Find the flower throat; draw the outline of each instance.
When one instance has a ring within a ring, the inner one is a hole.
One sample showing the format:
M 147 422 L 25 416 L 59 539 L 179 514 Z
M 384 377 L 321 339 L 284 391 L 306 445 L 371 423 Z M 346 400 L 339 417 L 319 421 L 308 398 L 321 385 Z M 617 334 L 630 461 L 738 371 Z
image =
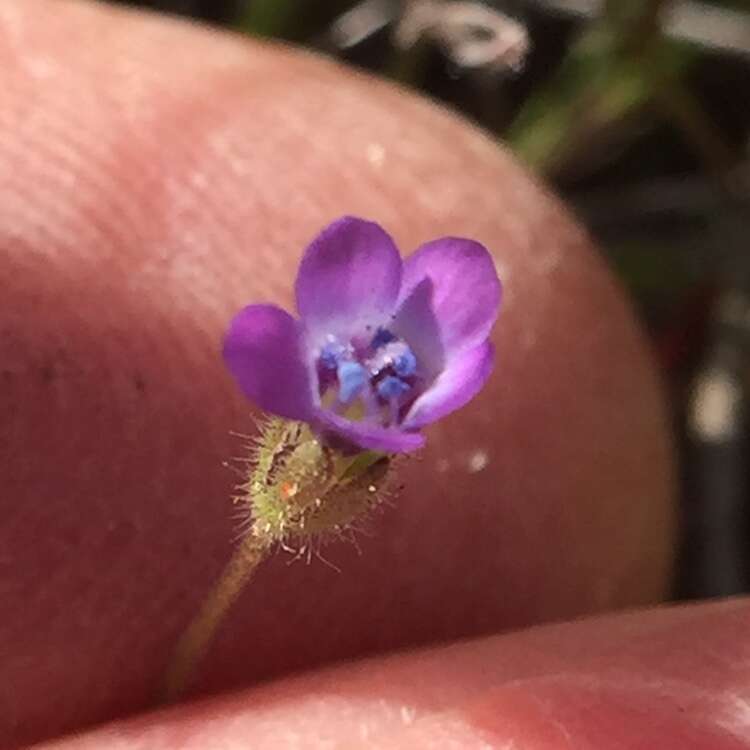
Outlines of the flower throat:
M 365 419 L 377 421 L 385 426 L 397 424 L 418 393 L 421 380 L 416 356 L 406 342 L 387 329 L 380 326 L 372 336 L 356 337 L 346 343 L 333 335 L 328 335 L 317 357 L 317 371 L 320 397 L 325 405 L 350 419 Z

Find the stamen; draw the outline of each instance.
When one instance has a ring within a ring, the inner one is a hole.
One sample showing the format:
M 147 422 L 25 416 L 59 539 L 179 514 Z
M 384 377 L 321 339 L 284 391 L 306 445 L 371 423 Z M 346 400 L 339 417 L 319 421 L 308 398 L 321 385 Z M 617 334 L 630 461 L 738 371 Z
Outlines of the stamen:
M 387 328 L 379 327 L 372 336 L 366 335 L 343 342 L 332 334 L 327 336 L 319 351 L 317 362 L 321 403 L 324 408 L 332 410 L 354 421 L 368 420 L 385 425 L 398 423 L 399 413 L 404 404 L 404 396 L 411 392 L 419 378 L 417 358 L 407 343 L 392 333 Z
M 378 382 L 376 388 L 379 396 L 387 401 L 397 398 L 408 392 L 410 388 L 409 384 L 398 378 L 390 375 Z
M 373 349 L 377 349 L 397 339 L 391 332 L 386 329 L 381 327 L 376 332 L 371 342 L 371 346 Z
M 344 347 L 337 342 L 327 342 L 322 348 L 319 355 L 319 362 L 325 369 L 332 370 L 336 370 L 338 367 L 342 356 L 344 352 Z
M 345 361 L 338 366 L 337 375 L 339 382 L 339 399 L 342 403 L 347 404 L 361 392 L 362 388 L 368 383 L 368 374 L 366 369 L 361 365 L 355 362 L 349 361 Z
M 417 361 L 413 352 L 407 347 L 393 360 L 393 368 L 397 375 L 403 378 L 411 376 L 415 374 L 417 367 Z

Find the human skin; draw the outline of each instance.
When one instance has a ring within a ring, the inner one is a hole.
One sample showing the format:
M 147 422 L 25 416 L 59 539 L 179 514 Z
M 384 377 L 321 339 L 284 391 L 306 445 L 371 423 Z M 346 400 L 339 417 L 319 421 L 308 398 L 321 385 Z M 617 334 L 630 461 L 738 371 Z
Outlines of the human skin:
M 492 249 L 506 292 L 494 339 L 499 354 L 496 372 L 481 397 L 428 432 L 428 448 L 401 468 L 402 492 L 351 543 L 334 543 L 321 550 L 327 562 L 289 564 L 283 553 L 265 564 L 232 611 L 198 673 L 190 695 L 225 692 L 288 673 L 346 659 L 660 601 L 668 593 L 674 545 L 673 468 L 663 401 L 646 344 L 619 289 L 575 221 L 495 143 L 455 116 L 402 91 L 313 56 L 221 34 L 172 20 L 62 0 L 5 0 L 0 6 L 0 421 L 0 519 L 0 747 L 10 747 L 151 708 L 173 644 L 230 555 L 237 526 L 229 500 L 237 476 L 222 463 L 244 449 L 232 431 L 253 433 L 251 412 L 219 360 L 221 337 L 231 316 L 248 301 L 289 305 L 296 265 L 306 242 L 332 218 L 349 213 L 376 220 L 390 231 L 404 252 L 445 233 L 476 238 Z M 205 721 L 213 709 L 183 710 L 169 721 Z
M 507 635 L 362 662 L 283 681 L 270 686 L 117 723 L 90 734 L 44 745 L 45 750 L 149 750 L 222 748 L 263 750 L 319 748 L 349 750 L 455 750 L 708 750 L 745 750 L 750 747 L 750 647 L 747 636 L 750 605 L 736 601 L 606 617 L 578 623 L 543 627 Z

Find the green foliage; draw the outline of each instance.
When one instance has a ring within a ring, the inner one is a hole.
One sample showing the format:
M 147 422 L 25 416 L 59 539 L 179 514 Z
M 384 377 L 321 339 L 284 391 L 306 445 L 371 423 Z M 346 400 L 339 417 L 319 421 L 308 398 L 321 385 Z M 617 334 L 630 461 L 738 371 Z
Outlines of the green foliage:
M 510 144 L 519 155 L 535 168 L 549 173 L 558 170 L 609 129 L 640 111 L 664 90 L 674 84 L 687 69 L 695 53 L 686 47 L 670 41 L 660 34 L 655 2 L 637 2 L 609 2 L 602 18 L 588 26 L 571 46 L 562 63 L 550 81 L 530 96 L 507 134 Z
M 345 0 L 330 0 L 324 3 L 304 3 L 299 0 L 253 0 L 247 3 L 237 22 L 238 29 L 253 35 L 277 38 L 293 41 L 306 41 L 319 32 L 340 13 L 346 10 L 352 3 Z

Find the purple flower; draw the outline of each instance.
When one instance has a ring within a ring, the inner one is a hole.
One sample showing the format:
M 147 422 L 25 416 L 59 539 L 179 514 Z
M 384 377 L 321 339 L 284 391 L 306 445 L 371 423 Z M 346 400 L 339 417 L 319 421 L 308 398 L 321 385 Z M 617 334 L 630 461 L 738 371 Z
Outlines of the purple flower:
M 487 339 L 498 312 L 501 288 L 491 256 L 482 245 L 469 239 L 445 238 L 426 243 L 403 263 L 391 237 L 378 224 L 346 216 L 329 225 L 307 248 L 296 279 L 296 298 L 299 320 L 274 305 L 248 305 L 231 322 L 224 346 L 225 361 L 246 396 L 264 410 L 286 418 L 308 422 L 321 436 L 348 449 L 368 449 L 392 453 L 412 451 L 425 443 L 420 429 L 466 404 L 480 390 L 492 370 L 494 349 Z

